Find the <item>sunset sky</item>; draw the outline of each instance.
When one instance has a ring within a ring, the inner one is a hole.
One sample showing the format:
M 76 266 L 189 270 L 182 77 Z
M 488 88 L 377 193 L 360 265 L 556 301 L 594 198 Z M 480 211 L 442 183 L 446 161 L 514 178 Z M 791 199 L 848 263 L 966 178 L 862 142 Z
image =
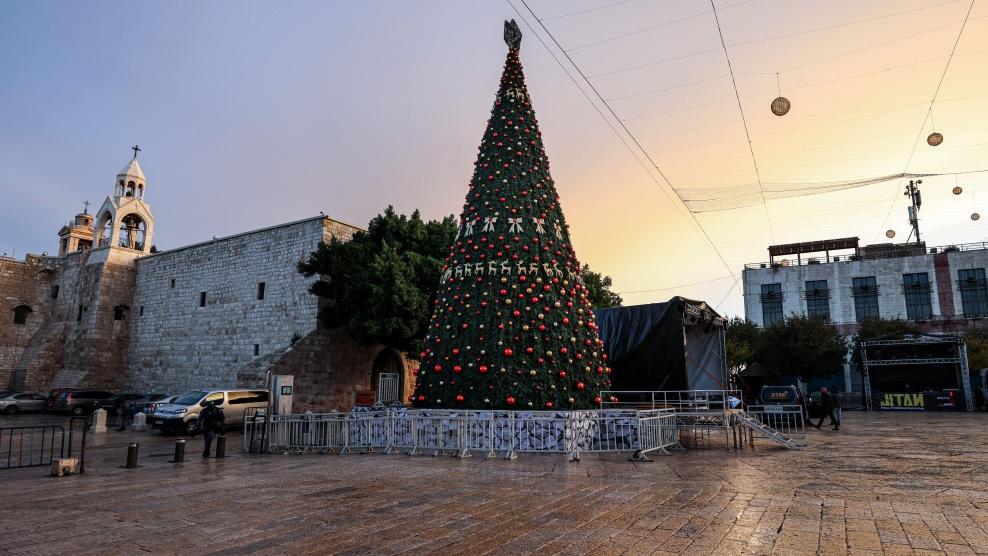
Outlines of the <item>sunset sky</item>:
M 435 219 L 460 210 L 505 57 L 501 21 L 524 14 L 522 52 L 528 83 L 579 259 L 613 278 L 627 304 L 663 301 L 676 294 L 706 300 L 728 315 L 744 311 L 735 277 L 745 263 L 767 260 L 767 245 L 849 236 L 876 243 L 892 228 L 900 242 L 909 234 L 901 180 L 828 194 L 775 200 L 740 209 L 695 215 L 728 264 L 725 268 L 669 187 L 609 126 L 624 132 L 540 28 L 547 50 L 527 24 L 538 25 L 520 0 L 384 2 L 73 2 L 0 0 L 0 254 L 57 252 L 57 231 L 88 200 L 98 207 L 138 142 L 156 222 L 155 245 L 165 249 L 319 214 L 362 226 L 388 204 Z M 933 121 L 946 140 L 934 149 L 924 141 L 933 128 L 926 114 L 971 3 L 967 0 L 829 1 L 717 0 L 718 12 L 763 184 L 851 180 L 901 172 L 959 172 L 988 170 L 988 2 L 975 2 L 932 109 Z M 527 0 L 530 6 L 657 164 L 674 188 L 724 188 L 757 182 L 732 81 L 709 2 L 697 0 Z M 988 173 L 924 178 L 921 229 L 929 246 L 988 240 L 984 222 L 969 219 L 974 210 L 988 214 Z M 777 92 L 776 72 L 793 109 L 781 119 L 768 110 Z M 558 56 L 607 117 L 603 119 L 551 54 Z

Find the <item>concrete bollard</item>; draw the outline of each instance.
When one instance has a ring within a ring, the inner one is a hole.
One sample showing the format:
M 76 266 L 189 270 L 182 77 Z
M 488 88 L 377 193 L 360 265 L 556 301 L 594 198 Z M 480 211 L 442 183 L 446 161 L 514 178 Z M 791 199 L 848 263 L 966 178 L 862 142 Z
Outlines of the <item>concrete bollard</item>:
M 185 455 L 186 439 L 177 439 L 175 445 L 174 457 L 172 461 L 174 463 L 181 463 L 185 461 Z
M 225 446 L 226 440 L 225 435 L 218 435 L 216 439 L 217 443 L 216 448 L 216 458 L 220 459 L 225 457 Z
M 90 430 L 91 433 L 107 433 L 107 428 L 106 424 L 107 412 L 101 408 L 92 413 L 92 422 Z
M 126 463 L 126 468 L 134 468 L 138 467 L 138 457 L 139 443 L 130 443 L 128 447 Z
M 142 432 L 147 430 L 147 416 L 143 411 L 134 415 L 133 420 L 131 426 L 131 431 Z

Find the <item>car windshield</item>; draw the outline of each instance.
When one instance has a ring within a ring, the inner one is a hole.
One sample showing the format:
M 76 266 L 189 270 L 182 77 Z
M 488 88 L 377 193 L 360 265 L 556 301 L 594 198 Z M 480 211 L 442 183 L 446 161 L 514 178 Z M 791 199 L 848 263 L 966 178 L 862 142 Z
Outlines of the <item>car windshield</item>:
M 208 392 L 204 391 L 190 391 L 178 396 L 172 403 L 183 405 L 192 405 L 200 401 Z
M 148 396 L 147 400 L 152 402 L 156 402 L 165 400 L 169 398 L 170 397 L 166 394 L 153 394 Z

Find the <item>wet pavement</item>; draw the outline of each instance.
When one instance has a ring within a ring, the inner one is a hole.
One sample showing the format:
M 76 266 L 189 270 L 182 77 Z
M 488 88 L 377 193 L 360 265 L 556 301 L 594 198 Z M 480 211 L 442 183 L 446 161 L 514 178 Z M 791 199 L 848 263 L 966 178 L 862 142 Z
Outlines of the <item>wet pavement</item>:
M 843 431 L 809 431 L 805 450 L 789 451 L 759 440 L 754 449 L 724 450 L 715 438 L 703 449 L 692 449 L 646 463 L 628 463 L 626 454 L 584 455 L 581 463 L 568 463 L 563 456 L 522 456 L 517 460 L 390 455 L 241 455 L 239 433 L 229 433 L 227 459 L 201 459 L 201 439 L 189 442 L 186 464 L 169 463 L 175 437 L 121 431 L 88 436 L 86 475 L 51 479 L 44 468 L 0 470 L 0 553 L 89 554 L 181 553 L 350 554 L 438 553 L 447 554 L 845 554 L 988 554 L 988 414 L 859 413 L 846 412 Z M 141 442 L 140 468 L 122 469 L 128 442 Z M 45 420 L 51 417 L 0 417 L 0 427 Z

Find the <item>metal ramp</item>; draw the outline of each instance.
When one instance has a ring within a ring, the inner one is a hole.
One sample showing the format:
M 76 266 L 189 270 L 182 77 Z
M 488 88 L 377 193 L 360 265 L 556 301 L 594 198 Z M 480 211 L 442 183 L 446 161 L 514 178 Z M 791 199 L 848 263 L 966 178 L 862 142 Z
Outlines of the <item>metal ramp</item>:
M 783 433 L 772 428 L 747 414 L 742 412 L 739 416 L 740 423 L 752 433 L 757 433 L 775 443 L 788 449 L 800 449 L 804 446 L 797 442 L 791 437 Z

